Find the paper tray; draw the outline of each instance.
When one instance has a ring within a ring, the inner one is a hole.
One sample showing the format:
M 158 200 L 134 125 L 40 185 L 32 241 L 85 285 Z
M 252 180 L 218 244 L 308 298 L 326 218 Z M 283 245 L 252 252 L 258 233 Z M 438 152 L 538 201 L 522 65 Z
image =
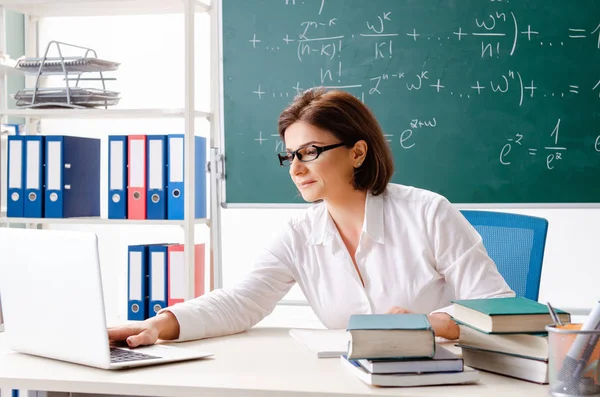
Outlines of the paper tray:
M 118 70 L 120 63 L 94 58 L 88 58 L 66 59 L 62 62 L 60 58 L 46 58 L 46 62 L 41 58 L 25 58 L 17 62 L 16 68 L 20 69 L 29 74 L 37 74 L 42 64 L 42 74 L 63 74 L 63 62 L 67 73 L 101 72 Z

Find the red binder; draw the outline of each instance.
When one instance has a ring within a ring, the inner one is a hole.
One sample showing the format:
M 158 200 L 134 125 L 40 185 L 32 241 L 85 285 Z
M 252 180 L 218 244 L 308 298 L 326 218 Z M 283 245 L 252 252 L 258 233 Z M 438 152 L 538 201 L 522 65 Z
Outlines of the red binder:
M 146 196 L 147 192 L 146 185 L 146 158 L 147 154 L 146 149 L 146 135 L 130 135 L 128 138 L 128 214 L 127 218 L 141 220 L 146 219 Z
M 185 297 L 186 287 L 188 280 L 184 265 L 184 244 L 168 245 L 168 300 L 167 302 L 168 306 L 183 302 Z M 194 290 L 193 296 L 196 297 L 203 295 L 205 292 L 205 244 L 196 244 L 194 248 L 195 252 L 195 260 L 194 267 L 195 271 Z

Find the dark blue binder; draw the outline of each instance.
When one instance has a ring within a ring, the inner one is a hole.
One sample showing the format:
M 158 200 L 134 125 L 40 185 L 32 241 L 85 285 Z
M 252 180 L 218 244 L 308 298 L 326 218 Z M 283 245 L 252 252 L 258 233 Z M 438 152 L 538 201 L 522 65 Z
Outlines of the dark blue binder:
M 20 136 L 8 135 L 8 153 L 7 160 L 8 164 L 7 171 L 8 176 L 7 181 L 7 217 L 24 217 L 24 176 L 26 160 L 25 159 L 25 136 Z
M 149 248 L 149 256 L 148 260 L 149 266 L 148 270 L 149 274 L 149 301 L 148 316 L 151 317 L 155 316 L 162 309 L 167 307 L 168 297 L 168 244 L 162 245 L 151 245 Z
M 133 245 L 128 247 L 128 293 L 127 297 L 128 307 L 128 320 L 133 321 L 142 321 L 148 318 L 148 280 L 149 276 L 148 269 L 148 251 L 149 247 L 146 245 Z
M 108 141 L 109 146 L 108 201 L 108 219 L 127 219 L 127 178 L 128 152 L 127 150 L 128 140 L 126 135 L 110 135 Z
M 146 219 L 167 219 L 167 194 L 166 187 L 167 155 L 167 140 L 166 135 L 147 135 L 146 166 L 146 183 L 147 193 L 146 198 L 147 202 L 146 211 Z
M 100 215 L 100 139 L 69 136 L 46 136 L 46 189 L 44 198 L 45 204 L 45 218 L 91 217 Z
M 29 136 L 23 136 L 25 140 L 25 161 L 23 169 L 24 171 L 24 205 L 23 216 L 31 218 L 40 218 L 44 217 L 44 162 L 45 156 L 44 152 L 45 148 L 45 137 L 41 135 L 31 135 Z

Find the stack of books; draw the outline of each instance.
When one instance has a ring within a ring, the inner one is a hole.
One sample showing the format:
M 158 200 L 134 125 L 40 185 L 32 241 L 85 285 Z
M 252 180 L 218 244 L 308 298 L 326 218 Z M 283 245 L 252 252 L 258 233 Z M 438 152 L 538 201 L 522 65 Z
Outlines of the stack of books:
M 460 330 L 459 346 L 462 350 L 462 356 L 466 365 L 482 370 L 542 384 L 549 384 L 548 363 L 549 350 L 545 326 L 554 323 L 546 305 L 521 297 L 503 298 L 460 300 L 454 301 L 454 319 L 459 324 Z M 570 323 L 570 314 L 561 310 L 556 310 L 559 318 L 563 323 Z
M 374 314 L 370 315 L 352 315 L 346 328 L 350 335 L 347 354 L 341 355 L 341 361 L 346 368 L 365 383 L 376 386 L 418 386 L 471 383 L 479 380 L 479 372 L 464 365 L 462 358 L 435 343 L 435 335 L 426 315 L 422 314 Z

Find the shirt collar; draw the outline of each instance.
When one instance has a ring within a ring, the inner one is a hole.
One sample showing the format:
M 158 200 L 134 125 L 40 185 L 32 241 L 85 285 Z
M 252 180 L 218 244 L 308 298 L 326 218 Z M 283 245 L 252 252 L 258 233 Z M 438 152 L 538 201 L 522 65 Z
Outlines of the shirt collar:
M 384 228 L 383 205 L 383 199 L 382 195 L 374 196 L 368 191 L 365 204 L 366 206 L 362 232 L 368 235 L 372 240 L 378 243 L 384 243 Z M 325 204 L 321 203 L 320 208 L 315 215 L 315 221 L 311 237 L 311 243 L 316 245 L 320 244 L 327 245 L 331 244 L 337 232 L 336 227 L 329 213 Z
M 331 218 L 324 202 L 320 202 L 322 203 L 318 204 L 320 208 L 316 212 L 315 217 L 315 221 L 313 225 L 313 229 L 311 235 L 311 243 L 315 245 L 323 244 L 325 245 L 329 245 L 333 239 L 336 231 L 336 227 Z
M 383 194 L 375 196 L 368 192 L 366 199 L 366 206 L 365 215 L 363 223 L 363 232 L 367 234 L 374 241 L 383 244 L 385 235 L 384 230 L 383 198 Z

